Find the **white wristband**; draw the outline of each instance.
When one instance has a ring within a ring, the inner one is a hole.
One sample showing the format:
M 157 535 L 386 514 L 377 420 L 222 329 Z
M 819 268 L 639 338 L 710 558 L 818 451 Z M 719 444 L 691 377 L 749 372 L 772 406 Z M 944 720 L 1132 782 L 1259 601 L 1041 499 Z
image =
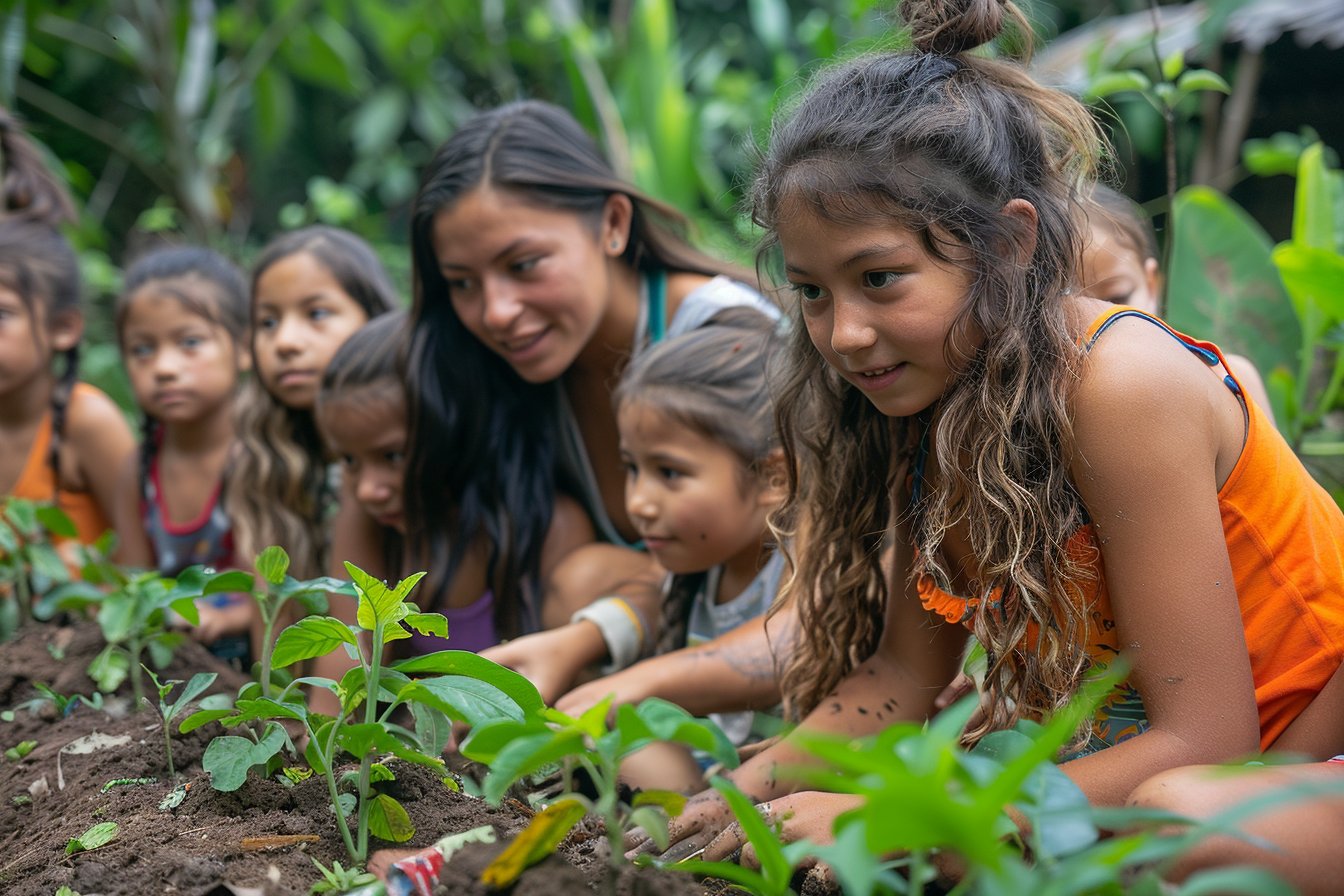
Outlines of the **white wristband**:
M 605 675 L 620 670 L 633 664 L 643 653 L 645 627 L 637 611 L 624 599 L 612 596 L 600 598 L 574 613 L 571 618 L 571 623 L 587 620 L 595 624 L 601 632 L 608 649 L 610 662 L 601 668 Z

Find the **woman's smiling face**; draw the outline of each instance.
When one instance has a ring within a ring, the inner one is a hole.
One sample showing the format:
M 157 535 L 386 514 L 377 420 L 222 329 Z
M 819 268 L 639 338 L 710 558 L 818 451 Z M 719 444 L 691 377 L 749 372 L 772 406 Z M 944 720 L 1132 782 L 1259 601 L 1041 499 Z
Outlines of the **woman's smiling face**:
M 948 336 L 962 354 L 969 354 L 980 337 L 953 330 L 966 299 L 971 277 L 967 272 L 928 253 L 920 234 L 896 224 L 840 223 L 821 215 L 803 201 L 791 201 L 782 205 L 776 230 L 790 284 L 799 302 L 810 339 L 830 366 L 888 416 L 912 416 L 930 406 L 944 393 L 953 374 L 947 359 Z
M 574 364 L 593 339 L 612 301 L 612 268 L 628 240 L 628 219 L 613 213 L 614 196 L 598 220 L 588 220 L 573 212 L 544 208 L 510 192 L 485 186 L 476 188 L 436 214 L 432 233 L 434 252 L 456 314 L 470 333 L 504 360 L 527 382 L 539 383 L 557 379 Z

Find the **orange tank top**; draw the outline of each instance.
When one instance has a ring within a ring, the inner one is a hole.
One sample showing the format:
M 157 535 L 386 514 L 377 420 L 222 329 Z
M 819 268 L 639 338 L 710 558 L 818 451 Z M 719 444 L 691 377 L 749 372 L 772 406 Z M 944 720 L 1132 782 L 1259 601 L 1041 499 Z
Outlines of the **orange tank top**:
M 111 526 L 91 492 L 59 489 L 50 459 L 52 415 L 49 409 L 43 416 L 22 472 L 11 493 L 15 497 L 40 502 L 54 502 L 70 517 L 78 532 L 78 540 L 85 544 L 92 543 Z M 103 394 L 95 387 L 84 383 L 77 383 L 72 391 L 67 412 L 67 421 L 77 404 L 91 396 Z
M 1344 657 L 1344 514 L 1330 495 L 1311 476 L 1282 437 L 1255 404 L 1247 400 L 1248 432 L 1240 457 L 1219 492 L 1219 505 L 1251 662 L 1260 721 L 1262 749 L 1268 749 L 1335 673 Z M 1120 651 L 1096 537 L 1090 525 L 1082 527 L 1069 542 L 1068 550 L 1094 571 L 1095 578 L 1074 588 L 1089 621 L 1087 653 L 1094 667 L 1106 668 Z M 1147 721 L 1138 692 L 1124 683 L 1104 703 L 1093 722 L 1093 742 L 1098 746 L 1108 746 L 1146 731 Z M 925 575 L 916 583 L 923 607 L 951 622 L 969 623 L 981 601 L 951 596 Z M 1092 322 L 1084 344 L 1092 345 L 1107 325 L 1120 316 L 1138 315 L 1161 326 L 1208 362 L 1228 370 L 1218 347 L 1175 332 L 1157 319 L 1119 305 Z M 1240 394 L 1235 378 L 1228 372 L 1223 378 Z M 991 605 L 1002 598 L 996 591 L 987 596 Z

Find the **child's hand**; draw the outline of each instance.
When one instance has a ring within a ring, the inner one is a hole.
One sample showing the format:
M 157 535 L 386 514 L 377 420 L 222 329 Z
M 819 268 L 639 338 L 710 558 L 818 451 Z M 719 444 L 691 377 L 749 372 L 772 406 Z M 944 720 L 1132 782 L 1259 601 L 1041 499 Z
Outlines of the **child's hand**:
M 734 821 L 734 816 L 726 801 L 717 790 L 708 789 L 689 799 L 679 815 L 670 819 L 668 827 L 669 847 L 661 856 L 664 861 L 673 862 L 696 856 L 717 836 Z M 636 828 L 625 835 L 624 842 L 626 857 L 632 861 L 641 854 L 657 854 L 657 845 L 642 829 Z
M 227 635 L 247 634 L 250 630 L 254 606 L 250 600 L 234 600 L 221 605 L 204 601 L 198 602 L 199 624 L 190 629 L 192 636 L 201 643 L 210 644 Z
M 555 708 L 568 715 L 577 717 L 607 697 L 612 696 L 612 711 L 622 704 L 635 704 L 650 696 L 656 696 L 650 693 L 638 664 L 628 669 L 594 680 L 571 690 L 555 701 Z
M 864 797 L 854 795 L 807 791 L 782 797 L 761 803 L 755 807 L 768 826 L 779 825 L 779 836 L 781 843 L 786 844 L 804 838 L 821 845 L 828 845 L 834 841 L 833 827 L 836 817 L 859 806 Z M 733 821 L 724 828 L 720 834 L 707 844 L 702 857 L 707 861 L 723 861 L 740 849 L 740 865 L 759 869 L 760 863 L 754 848 L 746 838 L 739 822 Z
M 532 682 L 548 706 L 569 689 L 585 666 L 597 660 L 592 658 L 594 638 L 598 644 L 599 658 L 605 647 L 600 632 L 593 623 L 583 622 L 532 634 L 480 651 L 481 656 L 514 670 Z

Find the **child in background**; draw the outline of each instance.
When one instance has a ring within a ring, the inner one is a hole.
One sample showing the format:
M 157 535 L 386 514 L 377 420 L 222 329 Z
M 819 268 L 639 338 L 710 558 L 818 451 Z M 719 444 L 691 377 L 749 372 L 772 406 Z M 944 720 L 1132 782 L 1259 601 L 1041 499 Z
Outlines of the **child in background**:
M 316 415 L 323 438 L 342 465 L 342 494 L 353 500 L 385 530 L 380 540 L 387 557 L 377 572 L 395 580 L 426 566 L 427 562 L 417 562 L 406 556 L 406 524 L 403 504 L 404 462 L 407 449 L 406 382 L 402 366 L 407 337 L 405 312 L 386 314 L 360 329 L 336 352 L 323 374 Z M 468 559 L 437 604 L 422 594 L 416 598 L 424 611 L 444 613 L 450 623 L 448 640 L 412 632 L 410 638 L 397 643 L 397 650 L 415 655 L 446 649 L 479 651 L 499 643 L 496 598 L 488 587 L 486 574 L 488 555 L 482 546 L 467 552 Z M 558 518 L 580 523 L 585 517 L 576 501 L 563 495 L 557 497 Z M 541 564 L 543 575 L 549 575 L 558 558 L 551 538 L 543 549 Z
M 241 395 L 237 429 L 239 446 L 225 497 L 225 508 L 234 528 L 234 544 L 240 566 L 247 567 L 262 549 L 276 543 L 290 554 L 292 575 L 302 579 L 326 572 L 327 517 L 334 509 L 335 491 L 327 476 L 330 453 L 323 445 L 312 414 L 319 384 L 327 363 L 347 338 L 371 319 L 398 307 L 394 289 L 375 253 L 362 239 L 345 230 L 315 225 L 282 235 L 264 247 L 253 267 L 251 285 L 251 345 L 253 377 Z
M 1154 318 L 1083 295 L 1077 274 L 1086 236 L 1080 211 L 1103 151 L 1096 124 L 1077 100 L 1036 83 L 1017 63 L 972 52 L 1014 21 L 1016 35 L 1030 36 L 1028 22 L 1011 2 L 914 0 L 902 5 L 914 48 L 864 57 L 832 69 L 774 129 L 752 193 L 754 217 L 781 252 L 796 328 L 776 399 L 800 536 L 784 600 L 797 609 L 799 638 L 783 675 L 783 694 L 807 730 L 855 736 L 932 715 L 934 699 L 958 668 L 968 627 L 988 654 L 982 719 L 965 733 L 966 741 L 1057 711 L 1074 697 L 1081 680 L 1124 657 L 1131 671 L 1102 704 L 1060 767 L 1095 805 L 1119 806 L 1142 780 L 1176 766 L 1218 762 L 1271 747 L 1335 674 L 1344 651 L 1344 513 L 1307 472 L 1255 402 L 1246 401 L 1217 350 L 1174 333 Z M 791 769 L 811 761 L 792 734 L 751 758 L 729 776 L 790 839 L 830 840 L 836 817 L 860 803 L 853 795 L 807 792 Z M 724 858 L 745 842 L 713 792 L 695 797 L 671 824 L 672 859 L 703 845 L 705 859 Z
M 134 451 L 134 439 L 119 409 L 98 388 L 77 381 L 79 349 L 83 328 L 77 258 L 57 227 L 74 216 L 68 196 L 41 163 L 37 150 L 6 111 L 0 108 L 0 154 L 3 212 L 0 216 L 0 496 L 21 498 L 58 505 L 74 521 L 80 543 L 91 543 L 110 527 L 117 473 Z M 59 375 L 52 368 L 58 354 L 65 364 Z M 67 563 L 76 566 L 77 558 L 67 554 Z
M 1098 184 L 1094 188 L 1088 214 L 1090 230 L 1083 256 L 1080 278 L 1082 289 L 1090 295 L 1108 302 L 1134 307 L 1150 315 L 1156 315 L 1164 284 L 1159 265 L 1156 237 L 1144 213 L 1130 198 L 1105 184 Z M 1273 423 L 1273 412 L 1262 377 L 1250 359 L 1234 354 L 1224 354 L 1228 366 L 1248 396 L 1258 404 Z
M 649 551 L 668 572 L 657 653 L 691 650 L 765 613 L 774 601 L 784 567 L 784 554 L 774 550 L 767 519 L 786 498 L 786 480 L 766 378 L 767 361 L 777 323 L 750 308 L 722 311 L 702 327 L 651 347 L 628 366 L 614 395 L 626 481 L 626 510 Z M 579 714 L 611 693 L 622 703 L 655 696 L 676 702 L 695 713 L 709 713 L 736 745 L 744 745 L 753 735 L 754 712 L 713 713 L 732 704 L 731 698 L 700 682 L 670 680 L 659 674 L 662 657 L 655 657 L 571 691 L 557 705 L 563 712 Z M 704 787 L 703 772 L 695 757 L 678 745 L 656 744 L 635 754 L 622 765 L 622 779 L 633 786 L 694 792 Z M 575 625 L 586 625 L 580 610 Z
M 235 564 L 230 521 L 220 502 L 228 462 L 234 449 L 234 401 L 240 373 L 249 366 L 248 337 L 249 304 L 245 276 L 229 259 L 202 247 L 175 247 L 155 250 L 130 265 L 115 310 L 115 325 L 124 363 L 143 420 L 139 454 L 126 465 L 119 482 L 117 518 L 119 562 L 138 568 L 155 568 L 169 578 L 196 563 L 223 570 Z M 200 605 L 200 623 L 193 633 L 221 658 L 245 661 L 250 612 L 248 599 L 241 595 L 221 595 Z

